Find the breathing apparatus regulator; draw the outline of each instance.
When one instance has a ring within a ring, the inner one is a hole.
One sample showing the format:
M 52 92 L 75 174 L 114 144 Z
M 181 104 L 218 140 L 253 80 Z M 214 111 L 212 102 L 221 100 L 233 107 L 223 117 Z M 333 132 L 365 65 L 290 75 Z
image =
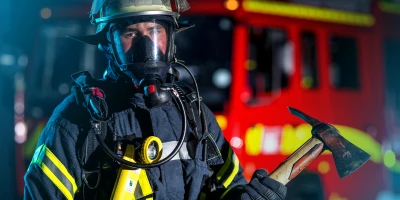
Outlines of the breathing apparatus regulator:
M 141 170 L 159 166 L 169 161 L 178 153 L 184 142 L 187 127 L 186 110 L 179 93 L 173 82 L 179 79 L 179 72 L 171 65 L 178 64 L 188 71 L 195 84 L 199 114 L 199 118 L 205 124 L 205 118 L 200 113 L 200 98 L 197 84 L 193 75 L 183 62 L 176 59 L 175 54 L 176 48 L 174 42 L 175 33 L 195 25 L 188 23 L 178 22 L 179 13 L 191 8 L 186 0 L 175 0 L 176 12 L 172 11 L 170 0 L 94 0 L 90 13 L 93 23 L 97 25 L 97 30 L 95 35 L 71 38 L 90 44 L 95 45 L 108 57 L 113 74 L 128 77 L 133 82 L 138 91 L 142 92 L 147 106 L 156 107 L 164 105 L 172 100 L 177 103 L 182 117 L 182 132 L 177 145 L 170 154 L 161 159 L 162 155 L 162 143 L 159 138 L 152 136 L 140 141 L 125 145 L 117 142 L 117 151 L 110 150 L 102 138 L 106 133 L 107 113 L 95 111 L 99 108 L 107 108 L 104 98 L 105 94 L 97 88 L 89 99 L 91 107 L 93 121 L 92 126 L 94 130 L 96 139 L 107 154 L 122 165 L 114 189 L 113 198 L 118 199 L 127 197 L 134 200 L 133 191 L 125 189 L 129 186 L 133 188 L 141 174 Z

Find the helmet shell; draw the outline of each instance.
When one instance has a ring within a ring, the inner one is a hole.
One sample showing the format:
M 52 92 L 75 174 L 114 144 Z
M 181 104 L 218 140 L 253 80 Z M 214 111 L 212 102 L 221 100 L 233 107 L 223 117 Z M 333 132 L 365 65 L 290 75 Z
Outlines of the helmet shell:
M 170 16 L 174 21 L 176 25 L 176 31 L 178 32 L 190 28 L 194 26 L 194 24 L 187 22 L 178 22 L 179 13 L 188 10 L 190 7 L 186 0 L 176 0 L 175 4 L 176 6 L 176 12 L 172 10 L 170 0 L 93 0 L 92 6 L 89 14 L 91 19 L 92 24 L 98 25 L 97 27 L 95 35 L 91 35 L 76 37 L 69 37 L 71 38 L 88 44 L 97 45 L 106 42 L 105 35 L 108 30 L 107 28 L 110 23 L 114 20 L 131 17 L 138 16 L 155 15 L 159 15 Z
M 176 21 L 179 16 L 178 13 L 172 11 L 171 5 L 169 0 L 94 0 L 92 6 L 90 13 L 90 17 L 92 18 L 92 23 L 97 24 L 97 28 L 96 33 L 100 32 L 107 26 L 110 21 L 123 18 L 136 16 L 149 15 L 167 15 L 173 17 Z

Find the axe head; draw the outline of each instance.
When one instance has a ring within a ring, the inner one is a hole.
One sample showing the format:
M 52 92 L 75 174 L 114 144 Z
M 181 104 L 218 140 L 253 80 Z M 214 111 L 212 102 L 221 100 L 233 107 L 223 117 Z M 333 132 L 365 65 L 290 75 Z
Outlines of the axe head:
M 318 120 L 296 109 L 289 107 L 289 111 L 293 114 L 301 118 L 311 125 L 312 125 L 312 133 L 314 137 L 320 140 L 324 143 L 324 148 L 331 151 L 333 155 L 337 171 L 340 177 L 343 178 L 352 173 L 368 161 L 370 155 L 350 142 L 340 135 L 338 130 L 333 126 L 329 124 L 321 122 Z

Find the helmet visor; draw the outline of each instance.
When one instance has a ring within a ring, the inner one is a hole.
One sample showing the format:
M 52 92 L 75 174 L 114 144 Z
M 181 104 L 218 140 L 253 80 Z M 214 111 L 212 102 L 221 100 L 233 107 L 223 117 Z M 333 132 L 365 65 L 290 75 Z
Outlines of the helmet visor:
M 167 62 L 169 53 L 171 37 L 171 24 L 167 22 L 159 20 L 150 20 L 134 23 L 126 23 L 123 25 L 116 26 L 112 31 L 112 42 L 116 58 L 120 65 L 127 65 L 137 63 L 144 63 L 150 61 L 163 62 Z

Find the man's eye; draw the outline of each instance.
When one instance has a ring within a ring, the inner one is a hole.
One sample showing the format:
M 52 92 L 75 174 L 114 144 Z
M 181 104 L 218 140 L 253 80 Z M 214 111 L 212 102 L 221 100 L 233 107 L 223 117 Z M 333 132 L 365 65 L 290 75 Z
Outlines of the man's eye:
M 132 38 L 136 36 L 137 35 L 136 32 L 128 32 L 123 35 L 128 38 Z

